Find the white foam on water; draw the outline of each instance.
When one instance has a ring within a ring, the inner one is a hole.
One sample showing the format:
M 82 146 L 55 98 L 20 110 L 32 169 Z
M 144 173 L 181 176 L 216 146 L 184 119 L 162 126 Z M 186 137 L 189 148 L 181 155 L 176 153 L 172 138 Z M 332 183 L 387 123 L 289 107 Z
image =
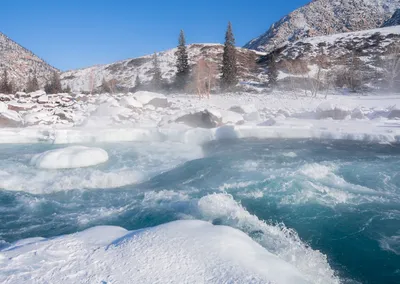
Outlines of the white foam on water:
M 219 190 L 222 191 L 228 191 L 231 189 L 238 189 L 245 188 L 249 186 L 258 184 L 258 182 L 248 181 L 246 182 L 242 182 L 226 183 L 222 184 L 224 185 L 219 186 Z
M 12 191 L 22 191 L 34 194 L 44 194 L 61 191 L 77 189 L 116 188 L 132 184 L 135 184 L 143 180 L 145 174 L 132 170 L 117 170 L 112 172 L 90 169 L 85 169 L 66 171 L 53 171 L 24 169 L 26 171 L 18 171 L 11 173 L 4 178 L 0 180 L 0 188 Z
M 294 158 L 298 156 L 297 155 L 295 152 L 289 152 L 281 154 L 286 157 Z
M 388 237 L 386 236 L 382 237 L 379 241 L 379 246 L 380 244 L 381 249 L 391 252 L 397 255 L 400 255 L 400 232 L 399 230 L 398 235 L 396 235 Z
M 291 175 L 293 179 L 299 181 L 300 189 L 289 193 L 281 201 L 282 204 L 299 204 L 311 202 L 315 202 L 327 206 L 333 207 L 339 204 L 345 203 L 357 205 L 362 203 L 378 201 L 379 203 L 391 200 L 391 193 L 379 191 L 363 186 L 348 182 L 343 178 L 334 173 L 338 169 L 339 166 L 331 163 L 322 164 L 314 163 L 311 164 L 306 164 L 301 167 Z M 306 180 L 299 179 L 299 175 L 305 177 Z
M 302 242 L 296 232 L 287 228 L 283 225 L 270 225 L 261 220 L 256 216 L 249 213 L 242 205 L 235 201 L 231 195 L 223 193 L 206 195 L 198 201 L 198 207 L 199 213 L 203 219 L 211 221 L 221 221 L 224 225 L 228 225 L 237 228 L 250 234 L 254 233 L 258 235 L 254 238 L 266 249 L 285 261 L 290 263 L 303 273 L 307 280 L 313 283 L 339 283 L 339 281 L 330 267 L 327 261 L 327 257 L 318 251 L 312 249 Z
M 291 264 L 278 257 L 255 242 L 243 232 L 230 227 L 213 225 L 203 221 L 187 220 L 173 222 L 151 228 L 129 232 L 120 227 L 102 226 L 92 228 L 82 232 L 46 240 L 42 239 L 20 242 L 21 246 L 0 250 L 0 282 L 5 284 L 30 282 L 39 283 L 192 283 L 277 283 L 288 284 L 319 283 L 308 279 L 308 277 Z

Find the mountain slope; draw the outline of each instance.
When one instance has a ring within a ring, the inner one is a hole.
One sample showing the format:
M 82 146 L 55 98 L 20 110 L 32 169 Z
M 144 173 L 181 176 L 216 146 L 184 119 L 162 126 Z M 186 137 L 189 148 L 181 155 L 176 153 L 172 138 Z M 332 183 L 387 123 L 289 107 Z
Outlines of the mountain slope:
M 299 87 L 307 89 L 314 79 L 323 81 L 327 88 L 341 88 L 349 85 L 348 78 L 357 79 L 357 89 L 370 90 L 388 90 L 392 87 L 396 87 L 394 91 L 398 91 L 397 86 L 400 86 L 400 69 L 393 64 L 400 56 L 400 26 L 381 28 L 356 32 L 346 33 L 302 39 L 288 44 L 261 58 L 258 64 L 268 67 L 273 57 L 279 73 L 280 86 L 287 88 Z M 391 87 L 390 83 L 397 83 Z
M 139 58 L 129 59 L 110 64 L 94 66 L 77 70 L 65 71 L 61 76 L 62 83 L 64 87 L 69 86 L 73 92 L 88 92 L 91 88 L 95 89 L 101 85 L 103 78 L 106 80 L 116 80 L 118 85 L 125 88 L 131 88 L 135 86 L 136 75 L 140 77 L 141 82 L 149 82 L 152 78 L 152 55 L 148 55 Z M 214 62 L 219 66 L 222 64 L 223 45 L 217 44 L 192 44 L 187 46 L 189 57 L 189 65 L 193 66 L 201 57 Z M 261 54 L 247 49 L 237 48 L 239 70 L 242 80 L 255 80 L 258 73 L 255 69 L 257 59 Z M 176 71 L 176 58 L 175 56 L 176 48 L 158 53 L 158 57 L 163 79 L 169 82 L 174 78 Z
M 400 25 L 400 9 L 397 9 L 391 18 L 384 23 L 382 27 L 386 27 Z
M 325 35 L 369 29 L 380 27 L 384 21 L 391 17 L 394 12 L 400 5 L 400 0 L 314 0 L 308 4 L 294 11 L 271 26 L 267 32 L 257 38 L 252 40 L 243 47 L 261 51 L 269 52 L 288 41 L 291 42 L 304 38 Z
M 51 76 L 53 71 L 59 71 L 48 64 L 43 60 L 28 50 L 12 40 L 0 32 L 0 71 L 6 69 L 8 73 L 9 79 L 13 81 L 18 88 L 23 89 L 29 77 L 36 73 L 40 85 L 43 86 L 47 80 Z

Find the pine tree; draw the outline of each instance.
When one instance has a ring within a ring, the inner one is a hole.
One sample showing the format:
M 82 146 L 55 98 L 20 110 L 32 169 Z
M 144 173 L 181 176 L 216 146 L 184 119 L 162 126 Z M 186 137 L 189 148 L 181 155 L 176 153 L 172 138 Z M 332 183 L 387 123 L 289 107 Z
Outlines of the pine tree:
M 103 77 L 99 92 L 102 93 L 111 93 L 111 89 L 109 83 L 109 81 L 108 83 L 104 77 Z
M 157 53 L 154 53 L 153 58 L 153 65 L 152 74 L 153 72 L 152 87 L 156 90 L 161 90 L 162 86 L 162 79 L 161 70 L 159 64 Z
M 139 75 L 137 75 L 136 78 L 135 82 L 134 91 L 139 91 L 141 89 L 142 85 Z
M 57 72 L 53 72 L 53 75 L 50 81 L 45 86 L 45 92 L 49 94 L 55 94 L 60 93 L 62 92 L 62 88 L 60 78 L 58 73 Z
M 6 69 L 4 69 L 2 78 L 0 82 L 0 93 L 11 94 L 13 91 L 13 86 L 12 82 L 9 82 L 8 79 L 8 73 Z
M 235 43 L 234 35 L 233 35 L 231 23 L 229 22 L 225 37 L 225 41 L 222 66 L 222 74 L 221 81 L 223 89 L 228 89 L 233 87 L 237 84 L 238 80 L 237 76 L 238 74 L 237 67 L 237 63 Z
M 179 42 L 176 53 L 175 54 L 177 57 L 176 65 L 177 69 L 176 77 L 175 81 L 175 85 L 178 90 L 183 90 L 187 84 L 189 75 L 190 69 L 188 61 L 188 54 L 187 52 L 185 36 L 183 30 L 181 30 L 180 33 L 179 38 Z
M 268 85 L 270 88 L 274 88 L 277 84 L 278 78 L 278 71 L 276 63 L 275 54 L 273 53 L 270 60 L 268 68 Z
M 40 89 L 37 77 L 36 78 L 36 74 L 34 74 L 33 78 L 29 77 L 26 88 L 26 92 L 28 92 L 28 93 L 36 91 Z

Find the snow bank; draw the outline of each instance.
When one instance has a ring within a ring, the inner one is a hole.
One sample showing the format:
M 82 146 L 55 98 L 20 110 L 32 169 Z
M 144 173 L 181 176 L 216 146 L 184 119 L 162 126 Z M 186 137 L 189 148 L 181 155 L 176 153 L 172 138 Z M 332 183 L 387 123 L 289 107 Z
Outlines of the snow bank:
M 273 283 L 310 283 L 295 267 L 274 255 L 255 242 L 244 233 L 231 227 L 217 226 L 201 221 L 192 220 L 173 222 L 151 228 L 130 232 L 120 227 L 102 226 L 92 228 L 82 232 L 45 240 L 32 241 L 3 249 L 0 253 L 0 282 L 9 284 L 14 283 L 23 283 L 29 278 L 31 282 L 50 283 L 157 283 L 166 281 L 170 283 Z
M 102 149 L 98 148 L 92 148 L 81 146 L 72 146 L 70 147 L 47 151 L 43 153 L 35 155 L 31 160 L 31 164 L 39 168 L 46 169 L 55 169 L 76 168 L 93 166 L 99 164 L 106 162 L 108 160 L 108 156 L 107 152 Z

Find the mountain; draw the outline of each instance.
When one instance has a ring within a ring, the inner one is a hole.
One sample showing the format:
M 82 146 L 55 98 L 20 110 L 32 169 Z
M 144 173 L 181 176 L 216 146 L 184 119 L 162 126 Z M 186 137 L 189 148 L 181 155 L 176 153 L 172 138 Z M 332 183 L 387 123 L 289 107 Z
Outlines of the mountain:
M 400 69 L 396 63 L 400 57 L 400 26 L 394 26 L 369 30 L 308 38 L 289 43 L 262 57 L 258 63 L 266 69 L 270 66 L 270 61 L 274 60 L 279 72 L 279 87 L 294 89 L 298 88 L 305 89 L 313 88 L 316 80 L 322 81 L 327 89 L 342 88 L 348 88 L 354 91 L 373 90 L 383 90 L 398 91 L 400 87 Z
M 287 42 L 292 42 L 303 38 L 347 32 L 378 28 L 391 16 L 400 5 L 400 0 L 314 0 L 308 4 L 294 11 L 273 24 L 267 32 L 248 43 L 243 47 L 260 51 L 269 52 Z
M 108 81 L 115 80 L 120 87 L 127 88 L 131 88 L 135 86 L 136 76 L 139 76 L 141 83 L 148 83 L 152 78 L 152 55 L 148 55 L 142 57 L 125 60 L 110 64 L 94 66 L 82 69 L 67 71 L 61 74 L 61 79 L 63 87 L 69 86 L 73 92 L 88 92 L 93 88 L 94 90 L 101 85 L 103 78 Z M 201 58 L 207 59 L 216 63 L 218 71 L 220 71 L 222 63 L 223 45 L 217 44 L 192 44 L 187 46 L 189 58 L 189 65 L 193 66 Z M 256 63 L 261 53 L 246 49 L 238 48 L 237 51 L 239 70 L 241 80 L 250 81 L 257 80 L 258 72 Z M 176 48 L 158 53 L 158 58 L 163 78 L 168 82 L 172 81 L 176 72 L 176 55 L 175 57 Z
M 386 27 L 400 25 L 400 9 L 397 9 L 391 18 L 385 22 L 382 26 L 382 27 Z
M 50 65 L 27 49 L 12 40 L 2 33 L 0 33 L 0 75 L 5 68 L 8 73 L 8 78 L 20 89 L 24 88 L 29 77 L 36 73 L 40 85 L 43 86 L 45 83 L 51 76 L 54 71 L 58 72 L 58 70 Z

